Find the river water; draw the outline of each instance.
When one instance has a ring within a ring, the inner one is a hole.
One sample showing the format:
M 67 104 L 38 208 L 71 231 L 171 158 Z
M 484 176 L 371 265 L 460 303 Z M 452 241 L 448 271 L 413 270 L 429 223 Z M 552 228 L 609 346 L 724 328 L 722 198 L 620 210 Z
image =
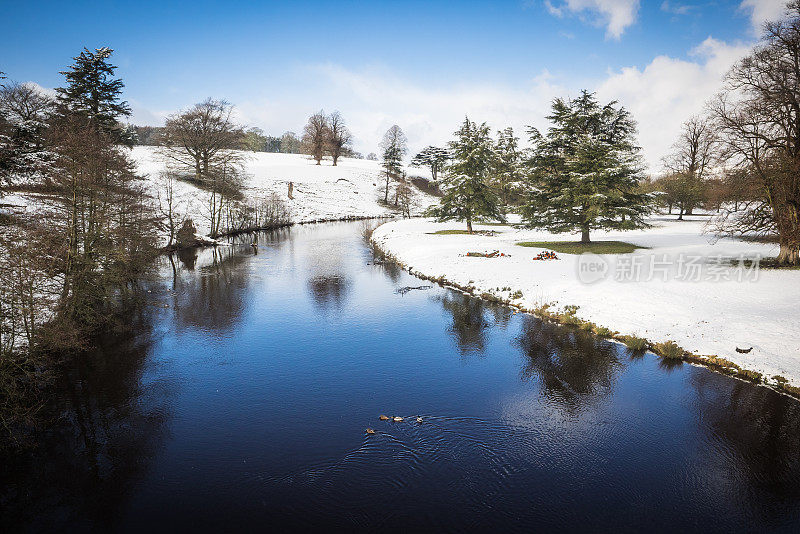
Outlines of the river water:
M 82 358 L 62 381 L 61 417 L 29 457 L 5 462 L 0 501 L 0 524 L 11 530 L 125 531 L 346 530 L 456 531 L 741 530 L 799 531 L 800 525 L 800 404 L 775 392 L 686 364 L 665 366 L 654 354 L 634 354 L 622 347 L 430 284 L 389 265 L 377 265 L 361 234 L 363 223 L 325 223 L 260 234 L 257 250 L 243 241 L 213 250 L 189 251 L 167 263 L 147 294 L 148 305 L 127 320 L 127 328 L 108 338 L 101 349 Z M 402 422 L 380 421 L 380 414 L 404 417 Z

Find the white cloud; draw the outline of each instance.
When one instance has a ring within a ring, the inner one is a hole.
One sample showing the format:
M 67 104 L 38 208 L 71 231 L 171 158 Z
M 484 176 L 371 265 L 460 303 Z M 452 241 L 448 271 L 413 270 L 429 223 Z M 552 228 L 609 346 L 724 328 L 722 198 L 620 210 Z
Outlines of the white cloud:
M 685 15 L 695 8 L 696 6 L 671 2 L 665 0 L 660 7 L 662 11 L 676 15 Z
M 383 69 L 350 70 L 338 65 L 326 64 L 308 67 L 306 85 L 324 88 L 324 100 L 301 95 L 296 98 L 280 96 L 272 100 L 245 102 L 238 105 L 240 115 L 246 122 L 263 126 L 268 132 L 280 132 L 287 128 L 298 132 L 307 116 L 321 108 L 328 112 L 336 109 L 341 112 L 354 136 L 355 149 L 363 153 L 377 152 L 379 143 L 386 130 L 394 124 L 401 126 L 407 136 L 411 154 L 430 144 L 441 145 L 452 139 L 452 135 L 466 115 L 472 120 L 480 122 L 486 121 L 494 131 L 511 125 L 522 139 L 527 139 L 526 126 L 533 124 L 542 127 L 552 99 L 566 91 L 546 71 L 531 80 L 524 87 L 518 88 L 494 84 L 454 85 L 433 87 L 428 83 L 413 83 Z M 309 101 L 316 102 L 315 106 L 309 106 Z
M 597 87 L 598 97 L 602 100 L 616 99 L 628 108 L 639 124 L 639 137 L 645 159 L 651 171 L 659 171 L 661 159 L 668 151 L 678 134 L 682 122 L 692 115 L 701 112 L 704 103 L 720 89 L 723 76 L 735 62 L 750 50 L 750 45 L 731 45 L 709 37 L 691 52 L 692 61 L 659 55 L 643 68 L 629 67 L 613 73 Z
M 280 85 L 263 90 L 264 98 L 235 101 L 239 117 L 245 124 L 258 126 L 274 136 L 291 129 L 299 134 L 307 117 L 322 108 L 328 112 L 340 110 L 354 135 L 355 149 L 363 153 L 376 152 L 384 132 L 393 124 L 401 125 L 408 138 L 411 155 L 428 144 L 441 145 L 452 139 L 452 134 L 466 115 L 479 122 L 486 121 L 494 131 L 511 125 L 523 141 L 527 141 L 526 127 L 546 128 L 552 99 L 558 96 L 576 96 L 583 87 L 596 91 L 601 101 L 617 100 L 629 109 L 639 124 L 639 138 L 645 160 L 652 172 L 660 170 L 660 160 L 668 151 L 679 131 L 681 123 L 690 116 L 701 111 L 705 102 L 720 89 L 722 77 L 732 65 L 750 49 L 750 44 L 730 44 L 708 37 L 685 58 L 658 56 L 642 67 L 633 66 L 611 71 L 604 77 L 593 81 L 556 79 L 545 71 L 518 86 L 503 84 L 488 79 L 485 83 L 456 83 L 432 79 L 410 80 L 380 66 L 355 70 L 335 64 L 311 65 L 286 73 Z M 132 100 L 135 122 L 158 124 L 166 114 L 160 111 L 150 112 Z
M 619 39 L 627 28 L 633 24 L 636 20 L 640 4 L 640 0 L 565 0 L 560 4 L 556 5 L 550 0 L 545 0 L 545 6 L 552 15 L 559 17 L 565 16 L 568 12 L 574 14 L 580 14 L 584 12 L 589 12 L 595 15 L 593 22 L 598 25 L 606 27 L 606 37 Z
M 744 11 L 748 11 L 750 15 L 752 30 L 756 33 L 760 33 L 763 23 L 769 21 L 778 20 L 785 12 L 787 0 L 743 0 L 739 8 Z

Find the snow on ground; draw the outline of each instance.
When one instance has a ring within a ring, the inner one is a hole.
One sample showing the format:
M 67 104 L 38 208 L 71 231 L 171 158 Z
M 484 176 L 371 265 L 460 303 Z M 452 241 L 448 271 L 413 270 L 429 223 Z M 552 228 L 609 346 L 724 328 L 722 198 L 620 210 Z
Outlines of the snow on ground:
M 692 353 L 720 356 L 769 377 L 781 374 L 795 384 L 800 383 L 800 325 L 797 318 L 800 299 L 800 270 L 755 270 L 746 262 L 740 267 L 738 257 L 776 257 L 777 245 L 723 239 L 718 241 L 703 231 L 708 217 L 691 217 L 686 221 L 676 221 L 674 216 L 655 218 L 651 229 L 626 232 L 592 232 L 592 240 L 620 240 L 650 248 L 623 255 L 559 255 L 559 261 L 532 261 L 542 249 L 517 246 L 519 241 L 558 241 L 579 239 L 574 236 L 500 226 L 475 225 L 476 230 L 497 230 L 496 236 L 468 235 L 431 235 L 439 229 L 463 229 L 463 223 L 438 223 L 423 219 L 395 221 L 380 225 L 372 235 L 377 245 L 416 273 L 434 277 L 441 276 L 462 287 L 473 286 L 477 294 L 488 292 L 507 300 L 518 289 L 524 296 L 511 302 L 529 309 L 551 302 L 558 306 L 579 305 L 577 316 L 625 334 L 637 335 L 653 342 L 671 340 Z M 468 251 L 487 252 L 497 250 L 509 257 L 485 258 L 464 256 Z M 736 348 L 754 348 L 749 354 L 737 353 Z
M 308 155 L 247 152 L 245 170 L 246 176 L 244 197 L 265 196 L 275 193 L 289 205 L 293 222 L 305 222 L 353 217 L 377 217 L 395 215 L 396 212 L 379 204 L 377 199 L 382 198 L 382 186 L 385 182 L 379 162 L 341 157 L 335 168 L 330 159 L 325 159 L 319 167 Z M 176 196 L 180 204 L 179 213 L 189 213 L 202 233 L 208 233 L 207 201 L 209 194 L 188 183 L 178 182 L 176 186 Z M 165 163 L 154 147 L 135 147 L 132 151 L 132 157 L 137 164 L 139 172 L 148 176 L 150 186 L 154 195 L 157 191 L 159 175 L 165 170 Z M 434 198 L 415 189 L 415 214 L 435 202 Z M 293 200 L 288 199 L 288 183 L 293 182 Z M 425 172 L 419 169 L 409 169 L 410 174 L 424 176 Z

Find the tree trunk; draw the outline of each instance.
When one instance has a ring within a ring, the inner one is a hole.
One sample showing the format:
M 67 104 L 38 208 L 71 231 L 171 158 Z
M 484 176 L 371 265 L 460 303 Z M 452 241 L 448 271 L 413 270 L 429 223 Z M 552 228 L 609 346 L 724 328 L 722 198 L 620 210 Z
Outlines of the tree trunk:
M 590 241 L 590 230 L 588 225 L 584 225 L 581 229 L 581 243 L 589 243 Z
M 678 220 L 683 220 L 684 211 L 682 207 L 680 208 L 679 209 L 679 215 Z
M 386 185 L 384 203 L 388 205 L 388 198 L 389 188 L 390 176 L 388 171 L 387 170 L 386 177 Z
M 777 260 L 778 264 L 783 265 L 800 265 L 800 256 L 799 252 L 800 250 L 798 246 L 781 242 L 779 253 Z
M 471 218 L 467 218 L 467 221 L 466 219 L 468 233 L 472 234 L 473 232 L 472 223 Z

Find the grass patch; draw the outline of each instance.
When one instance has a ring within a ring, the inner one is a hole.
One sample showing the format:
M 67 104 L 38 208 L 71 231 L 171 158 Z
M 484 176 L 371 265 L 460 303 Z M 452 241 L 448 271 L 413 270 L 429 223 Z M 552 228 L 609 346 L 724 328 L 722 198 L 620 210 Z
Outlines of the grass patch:
M 592 331 L 598 336 L 604 338 L 610 338 L 614 336 L 616 332 L 612 330 L 605 327 L 599 326 L 595 326 Z
M 586 243 L 567 241 L 543 241 L 539 242 L 518 242 L 517 245 L 525 247 L 549 249 L 559 253 L 570 254 L 580 254 L 585 252 L 589 252 L 597 254 L 624 254 L 631 253 L 636 250 L 646 248 L 629 243 L 620 241 L 597 241 Z
M 673 341 L 667 341 L 665 342 L 654 344 L 654 352 L 666 359 L 682 359 L 685 351 Z
M 647 339 L 631 335 L 626 335 L 621 337 L 621 339 L 628 349 L 635 351 L 645 351 L 648 347 L 648 343 Z
M 441 230 L 434 232 L 430 232 L 426 234 L 430 235 L 470 235 L 470 232 L 466 230 L 459 230 L 451 229 L 453 230 L 447 229 L 449 230 Z

